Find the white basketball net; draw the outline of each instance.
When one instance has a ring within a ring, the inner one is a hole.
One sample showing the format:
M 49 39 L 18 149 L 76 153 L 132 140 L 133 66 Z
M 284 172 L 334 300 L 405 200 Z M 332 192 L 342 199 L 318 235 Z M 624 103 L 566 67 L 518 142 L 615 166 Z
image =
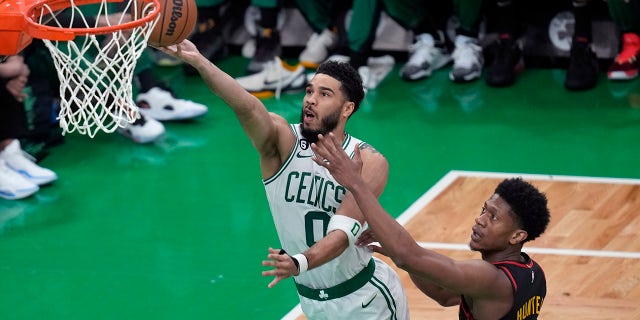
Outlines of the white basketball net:
M 151 21 L 130 29 L 116 31 L 101 35 L 89 34 L 77 35 L 73 41 L 43 40 L 53 58 L 60 82 L 60 112 L 58 118 L 63 134 L 74 131 L 93 137 L 101 130 L 109 133 L 138 119 L 138 109 L 132 98 L 132 80 L 137 60 L 147 46 L 147 40 L 158 19 Z M 130 20 L 129 12 L 138 16 L 145 16 L 154 10 L 151 2 L 143 8 L 136 8 L 136 0 L 131 0 L 124 11 L 112 13 L 108 11 L 106 0 L 102 0 L 97 17 L 111 17 L 109 25 L 117 25 Z M 96 17 L 96 25 L 90 25 L 81 9 L 71 0 L 71 5 L 68 9 L 71 20 L 69 25 L 63 25 L 48 6 L 42 8 L 41 18 L 48 14 L 52 19 L 49 25 L 56 25 L 60 28 L 98 28 Z

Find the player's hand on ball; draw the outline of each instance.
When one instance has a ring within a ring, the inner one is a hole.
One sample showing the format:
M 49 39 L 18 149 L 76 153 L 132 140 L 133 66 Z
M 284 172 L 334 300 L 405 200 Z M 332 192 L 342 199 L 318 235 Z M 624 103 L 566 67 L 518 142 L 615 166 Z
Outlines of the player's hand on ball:
M 298 274 L 298 268 L 293 261 L 291 257 L 287 254 L 281 254 L 281 250 L 277 249 L 269 248 L 268 260 L 263 260 L 262 263 L 263 266 L 273 267 L 275 269 L 268 270 L 262 272 L 262 276 L 273 276 L 276 278 L 269 283 L 268 287 L 271 288 L 277 284 L 282 280 L 287 278 Z
M 200 54 L 196 46 L 192 42 L 186 39 L 174 45 L 166 46 L 160 46 L 155 48 L 165 53 L 178 58 L 188 63 L 196 62 L 198 57 Z

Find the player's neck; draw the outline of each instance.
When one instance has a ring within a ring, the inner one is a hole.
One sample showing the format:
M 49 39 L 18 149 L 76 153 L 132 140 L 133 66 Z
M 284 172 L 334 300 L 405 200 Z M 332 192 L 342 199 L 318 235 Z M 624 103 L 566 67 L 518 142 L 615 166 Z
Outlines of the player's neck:
M 501 261 L 517 261 L 524 262 L 524 258 L 522 257 L 520 248 L 514 249 L 516 248 L 510 248 L 505 250 L 499 251 L 481 251 L 482 259 L 486 261 L 491 263 Z
M 344 140 L 346 136 L 346 132 L 344 129 L 344 127 L 339 127 L 330 132 L 335 136 L 335 137 L 339 139 L 339 141 L 344 141 Z

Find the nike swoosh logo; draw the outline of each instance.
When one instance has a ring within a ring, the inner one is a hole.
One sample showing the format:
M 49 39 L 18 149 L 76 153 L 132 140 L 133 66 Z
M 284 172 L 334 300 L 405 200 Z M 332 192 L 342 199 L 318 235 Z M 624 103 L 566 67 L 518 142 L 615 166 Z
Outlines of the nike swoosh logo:
M 289 78 L 285 78 L 281 80 L 264 80 L 264 85 L 268 86 L 276 84 L 279 82 L 282 82 L 284 85 L 288 79 Z
M 297 158 L 309 158 L 313 156 L 314 155 L 305 155 L 301 154 L 301 151 L 299 151 L 296 155 Z
M 293 77 L 292 75 L 285 75 L 283 78 L 279 79 L 270 80 L 266 79 L 263 81 L 264 85 L 268 85 L 266 86 L 278 84 L 280 81 L 283 85 L 288 84 Z
M 372 303 L 375 298 L 376 298 L 377 294 L 376 294 L 366 303 L 362 303 L 362 308 L 366 308 L 367 307 Z

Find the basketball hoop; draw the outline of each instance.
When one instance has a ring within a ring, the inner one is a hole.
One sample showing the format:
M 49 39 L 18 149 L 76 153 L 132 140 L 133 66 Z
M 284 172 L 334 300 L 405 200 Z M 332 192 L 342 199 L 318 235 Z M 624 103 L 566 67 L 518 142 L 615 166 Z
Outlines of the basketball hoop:
M 17 53 L 27 37 L 27 46 L 32 37 L 42 39 L 52 56 L 60 82 L 60 112 L 58 118 L 63 134 L 74 131 L 93 137 L 100 131 L 110 132 L 134 122 L 138 116 L 138 109 L 132 98 L 132 81 L 137 60 L 147 46 L 147 41 L 157 21 L 160 5 L 158 0 L 116 0 L 122 10 L 113 10 L 109 4 L 112 0 L 33 0 L 29 6 L 25 5 L 19 0 L 8 0 L 21 10 L 23 19 L 21 23 L 14 20 L 9 26 L 0 22 L 0 38 L 5 34 L 20 32 L 19 38 L 12 47 Z M 65 20 L 59 17 L 62 10 L 69 10 Z M 7 15 L 0 8 L 0 20 L 4 20 Z

